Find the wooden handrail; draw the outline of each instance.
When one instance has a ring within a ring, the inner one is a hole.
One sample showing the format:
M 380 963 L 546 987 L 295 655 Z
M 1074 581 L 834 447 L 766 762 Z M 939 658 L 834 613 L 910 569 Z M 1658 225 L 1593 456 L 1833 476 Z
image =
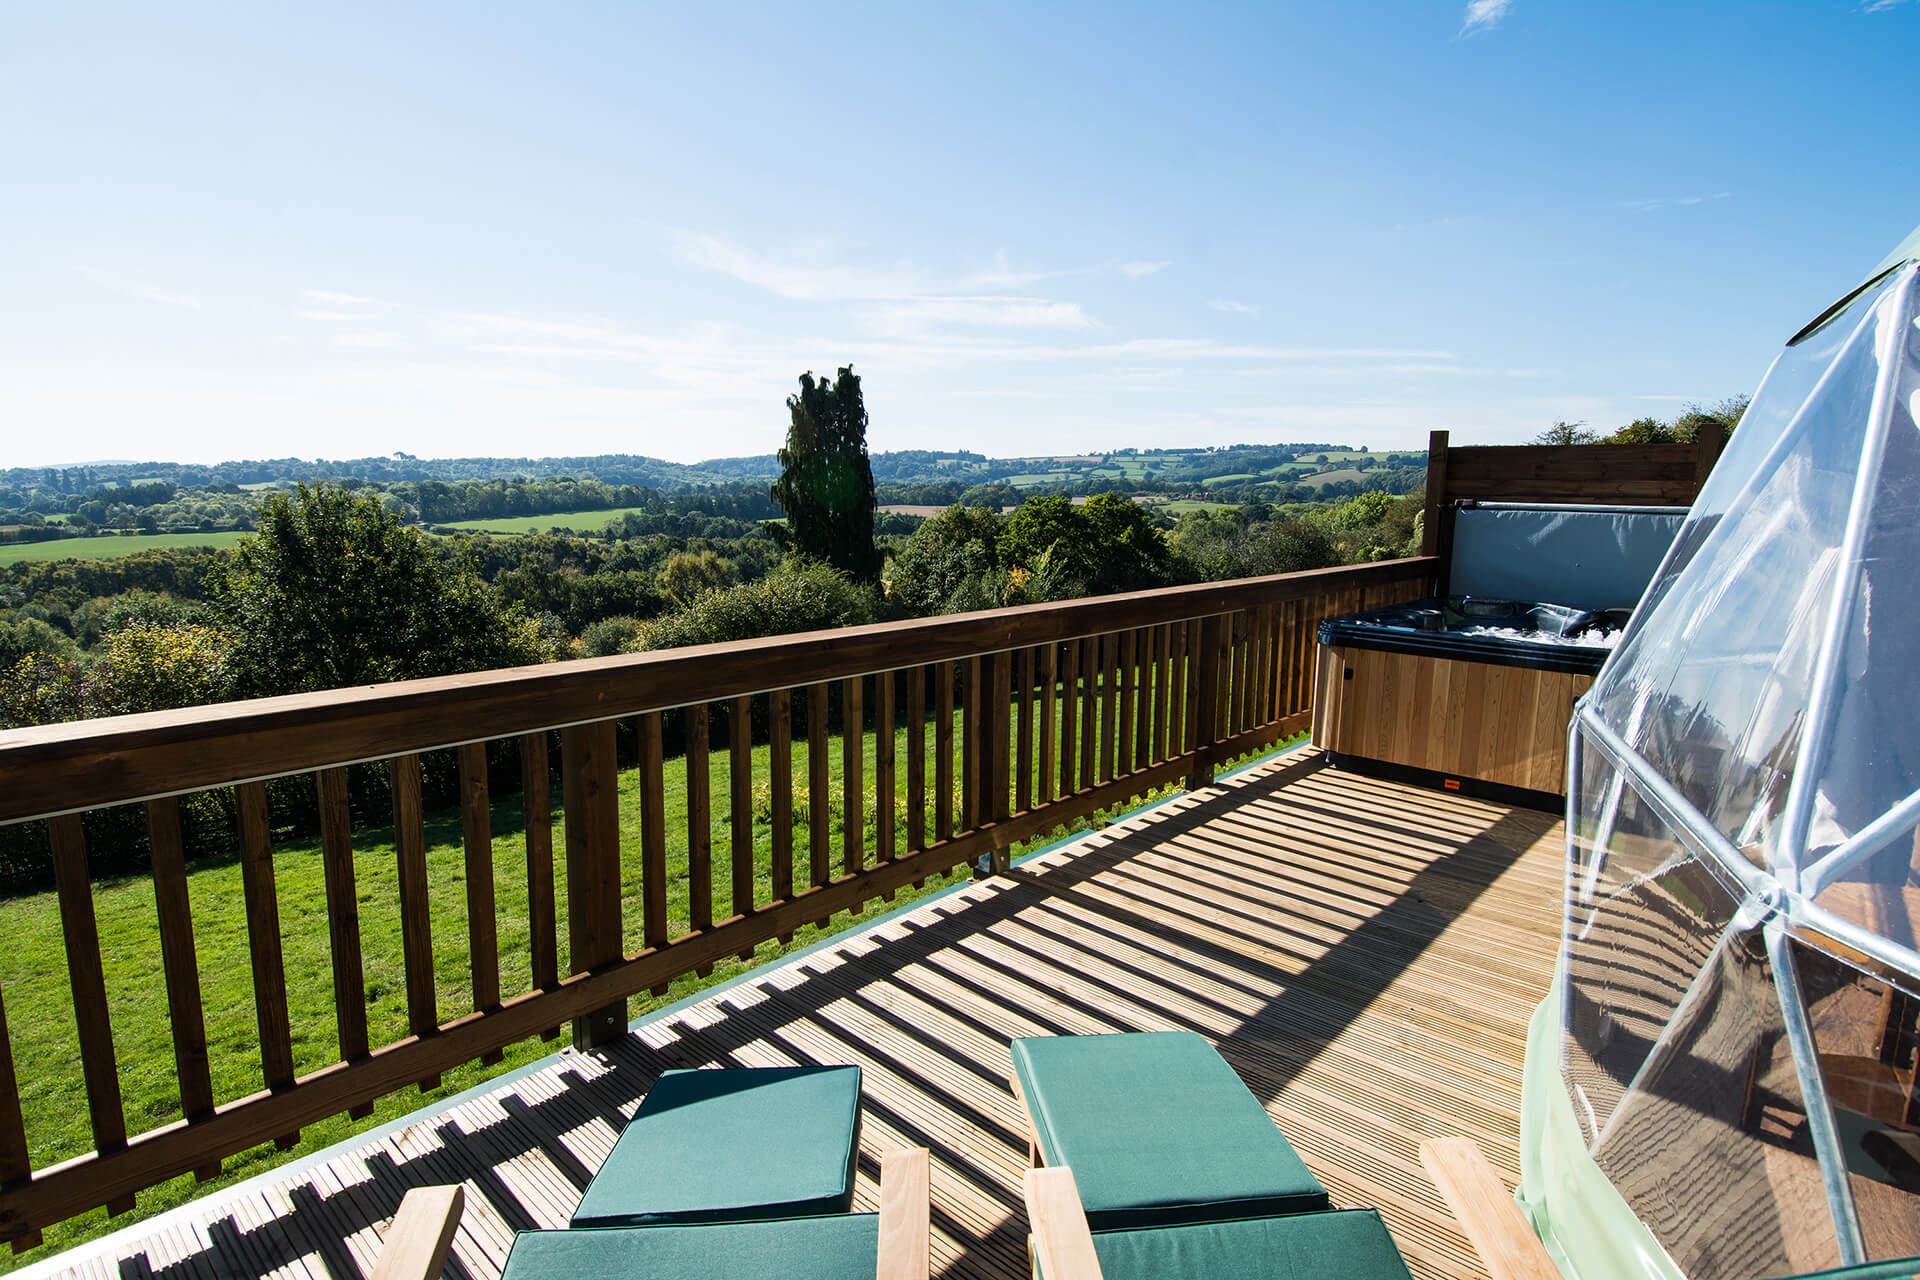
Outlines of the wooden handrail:
M 1427 594 L 1436 561 L 1417 559 L 837 631 L 4 732 L 0 738 L 0 817 L 47 818 L 69 953 L 74 1019 L 95 1149 L 59 1162 L 31 1159 L 11 1036 L 0 1008 L 0 1240 L 27 1247 L 41 1228 L 98 1206 L 124 1210 L 138 1192 L 186 1172 L 212 1177 L 224 1158 L 267 1140 L 290 1145 L 304 1127 L 341 1112 L 362 1116 L 376 1099 L 572 1022 L 574 1044 L 588 1048 L 624 1035 L 628 1000 L 970 862 L 1001 870 L 1013 844 L 1171 784 L 1207 785 L 1217 765 L 1304 728 L 1312 699 L 1313 629 L 1322 618 Z M 176 794 L 215 788 L 232 794 L 261 1067 L 247 1096 L 214 1097 L 209 1076 Z M 317 977 L 284 971 L 269 779 L 311 774 L 327 920 L 332 960 L 318 996 L 335 1004 L 340 1058 L 295 1075 L 288 985 Z M 407 1035 L 370 1044 L 346 768 L 379 761 L 391 781 Z M 102 968 L 125 963 L 155 969 L 164 960 L 182 1119 L 129 1133 Z M 100 954 L 87 845 L 91 809 L 145 800 L 162 955 Z M 431 894 L 422 755 L 451 747 L 456 773 L 471 1011 L 436 986 Z M 487 743 L 508 767 L 517 752 L 525 808 L 529 989 L 502 991 Z M 616 719 L 636 725 L 638 837 L 623 849 Z M 672 708 L 689 731 L 681 768 L 693 794 L 668 817 L 663 719 Z M 549 751 L 557 727 L 568 893 L 564 920 L 556 910 Z M 669 915 L 670 847 L 683 833 L 692 876 L 683 922 Z M 756 859 L 756 771 L 769 795 L 765 880 Z M 904 818 L 896 821 L 894 729 L 905 725 Z M 807 764 L 796 773 L 793 715 L 804 709 Z M 727 803 L 707 803 L 719 767 L 729 770 Z M 877 787 L 874 820 L 864 819 L 866 769 Z
M 469 743 L 764 692 L 774 683 L 793 687 L 1242 610 L 1336 591 L 1400 583 L 1432 573 L 1431 560 L 1417 558 L 720 644 L 516 668 L 0 731 L 0 824 Z

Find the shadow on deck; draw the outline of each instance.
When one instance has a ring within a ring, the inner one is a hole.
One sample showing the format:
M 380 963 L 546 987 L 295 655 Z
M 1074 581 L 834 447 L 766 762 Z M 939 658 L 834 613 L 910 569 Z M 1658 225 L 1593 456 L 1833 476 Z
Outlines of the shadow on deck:
M 586 1181 L 660 1071 L 672 1067 L 857 1061 L 867 1072 L 858 1207 L 873 1207 L 878 1151 L 907 1144 L 931 1147 L 935 1269 L 949 1276 L 1023 1277 L 1028 1272 L 1018 1178 L 1025 1162 L 1025 1127 L 1006 1085 L 1012 1036 L 1188 1028 L 1216 1042 L 1342 1205 L 1378 1205 L 1418 1277 L 1483 1275 L 1416 1159 L 1422 1137 L 1472 1135 L 1511 1182 L 1516 1176 L 1520 1070 L 1527 1018 L 1550 980 L 1559 922 L 1560 826 L 1551 816 L 1326 770 L 1295 753 L 1022 864 L 1010 875 L 940 897 L 637 1028 L 609 1052 L 559 1055 L 522 1076 L 315 1165 L 277 1171 L 52 1261 L 66 1274 L 100 1277 L 362 1276 L 404 1191 L 415 1185 L 465 1181 L 469 1203 L 448 1275 L 495 1277 L 516 1229 L 563 1225 Z

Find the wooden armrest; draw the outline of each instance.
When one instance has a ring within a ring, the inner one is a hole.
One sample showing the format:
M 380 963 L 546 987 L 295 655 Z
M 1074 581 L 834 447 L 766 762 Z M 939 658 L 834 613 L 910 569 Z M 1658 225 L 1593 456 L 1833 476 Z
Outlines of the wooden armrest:
M 1474 1141 L 1464 1137 L 1429 1140 L 1420 1145 L 1421 1161 L 1494 1280 L 1560 1280 L 1556 1266 L 1496 1172 Z
M 1042 1274 L 1049 1280 L 1100 1280 L 1102 1275 L 1090 1230 L 1070 1167 L 1063 1166 L 1030 1169 L 1025 1175 L 1024 1193 L 1033 1245 Z
M 929 1280 L 929 1152 L 925 1147 L 887 1151 L 881 1154 L 879 1237 L 876 1280 Z
M 385 1236 L 368 1280 L 437 1280 L 445 1266 L 464 1206 L 464 1186 L 456 1184 L 447 1186 L 419 1187 L 407 1191 Z

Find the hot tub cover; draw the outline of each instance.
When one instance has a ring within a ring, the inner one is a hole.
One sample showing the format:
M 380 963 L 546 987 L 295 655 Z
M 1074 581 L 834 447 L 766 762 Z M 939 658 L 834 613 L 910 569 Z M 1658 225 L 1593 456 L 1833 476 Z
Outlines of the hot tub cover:
M 1914 1082 L 1920 1027 L 1920 425 L 1920 231 L 1865 284 L 1799 334 L 1775 361 L 1636 611 L 1619 648 L 1577 710 L 1571 738 L 1566 905 L 1559 974 L 1529 1043 L 1521 1201 L 1567 1275 L 1778 1276 L 1871 1259 L 1920 1254 L 1920 1096 Z

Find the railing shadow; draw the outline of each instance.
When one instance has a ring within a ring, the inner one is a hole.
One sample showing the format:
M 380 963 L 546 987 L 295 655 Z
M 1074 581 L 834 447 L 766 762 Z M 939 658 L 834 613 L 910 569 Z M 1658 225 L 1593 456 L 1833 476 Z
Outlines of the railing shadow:
M 409 1187 L 460 1181 L 469 1186 L 465 1253 L 497 1259 L 512 1231 L 558 1224 L 592 1172 L 566 1136 L 599 1124 L 610 1139 L 665 1068 L 857 1060 L 867 1071 L 862 1182 L 872 1185 L 878 1146 L 927 1145 L 934 1159 L 934 1224 L 950 1275 L 1025 1276 L 1028 1264 L 1017 1177 L 1026 1155 L 1024 1124 L 1006 1088 L 1007 1042 L 1016 1035 L 1183 1028 L 1209 1036 L 1264 1102 L 1273 1101 L 1555 822 L 1548 815 L 1455 805 L 1444 819 L 1416 803 L 1344 804 L 1310 759 L 1181 798 L 1136 826 L 1054 864 L 1017 868 L 989 892 L 886 927 L 886 940 L 859 940 L 792 966 L 797 980 L 761 983 L 718 996 L 719 1017 L 626 1038 L 572 1070 L 565 1058 L 544 1073 L 561 1088 L 501 1094 L 502 1116 L 477 1124 L 471 1110 L 436 1118 L 354 1162 L 365 1176 L 307 1176 L 273 1214 L 258 1195 L 205 1228 L 211 1244 L 159 1267 L 140 1256 L 118 1264 L 123 1278 L 256 1274 L 315 1261 L 336 1280 L 363 1275 L 352 1239 L 390 1219 Z M 1390 878 L 1339 856 L 1314 832 L 1334 828 L 1403 868 Z M 1261 910 L 1275 897 L 1301 893 L 1308 879 L 1322 885 L 1317 924 Z M 530 1205 L 515 1187 L 545 1177 L 544 1201 Z

